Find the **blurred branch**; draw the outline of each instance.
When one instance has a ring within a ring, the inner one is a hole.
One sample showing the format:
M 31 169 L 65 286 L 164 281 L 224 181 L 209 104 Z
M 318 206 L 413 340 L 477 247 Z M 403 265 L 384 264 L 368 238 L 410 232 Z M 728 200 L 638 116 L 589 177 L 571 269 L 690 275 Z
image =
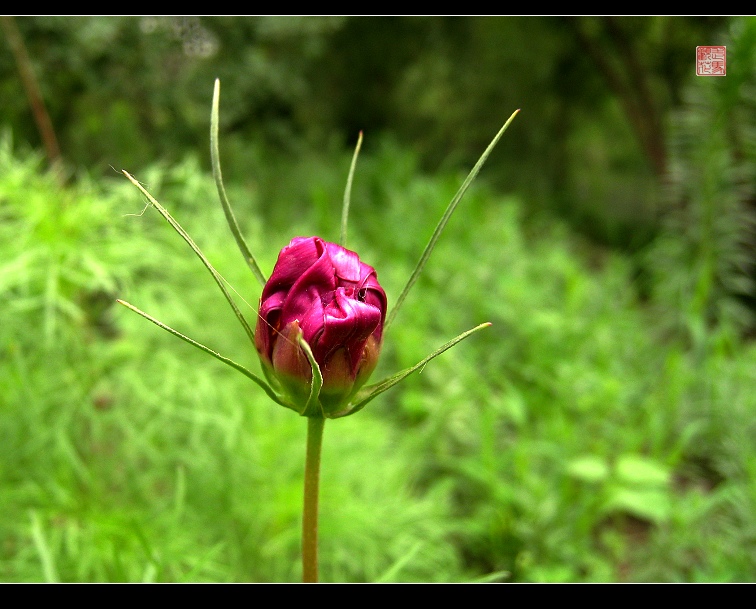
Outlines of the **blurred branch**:
M 608 45 L 603 45 L 587 31 L 583 19 L 577 17 L 567 19 L 581 46 L 586 52 L 603 76 L 609 87 L 617 96 L 656 175 L 661 178 L 666 172 L 666 150 L 660 116 L 648 83 L 647 72 L 641 65 L 636 50 L 616 20 L 610 16 L 602 19 L 610 38 L 618 49 L 616 55 L 622 67 L 618 69 L 608 58 Z
M 619 48 L 619 56 L 626 66 L 628 75 L 631 81 L 632 90 L 636 92 L 636 98 L 643 116 L 647 117 L 643 123 L 646 128 L 647 150 L 657 170 L 657 175 L 662 175 L 666 167 L 666 157 L 662 121 L 647 78 L 648 71 L 642 67 L 637 53 L 625 32 L 619 25 L 616 18 L 612 16 L 603 17 L 612 38 Z
M 62 180 L 60 150 L 53 126 L 42 96 L 38 81 L 34 73 L 33 66 L 13 16 L 0 16 L 0 25 L 7 39 L 15 60 L 16 65 L 20 75 L 24 89 L 33 113 L 34 119 L 42 139 L 48 159 L 58 178 Z

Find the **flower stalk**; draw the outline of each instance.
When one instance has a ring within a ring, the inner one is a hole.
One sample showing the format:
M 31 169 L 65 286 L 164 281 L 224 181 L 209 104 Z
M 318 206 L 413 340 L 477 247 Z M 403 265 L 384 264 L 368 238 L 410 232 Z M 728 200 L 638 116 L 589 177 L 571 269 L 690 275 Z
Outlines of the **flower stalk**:
M 318 579 L 318 520 L 319 486 L 322 440 L 325 421 L 324 417 L 308 417 L 305 470 L 304 481 L 304 497 L 302 543 L 303 582 L 308 583 L 316 583 Z

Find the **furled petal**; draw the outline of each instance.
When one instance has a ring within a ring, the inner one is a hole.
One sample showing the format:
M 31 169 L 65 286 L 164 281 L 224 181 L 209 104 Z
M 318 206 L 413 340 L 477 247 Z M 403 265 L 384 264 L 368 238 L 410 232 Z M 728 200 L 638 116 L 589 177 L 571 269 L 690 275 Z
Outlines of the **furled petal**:
M 272 340 L 274 333 L 278 331 L 280 326 L 279 322 L 281 311 L 285 297 L 285 292 L 278 292 L 261 302 L 258 312 L 258 319 L 255 331 L 255 345 L 259 353 L 269 359 L 273 348 Z
M 321 258 L 325 252 L 325 243 L 317 237 L 305 238 L 300 237 L 292 240 L 289 245 L 283 248 L 280 253 L 272 274 L 265 286 L 261 297 L 264 302 L 270 295 L 281 290 L 288 291 L 301 275 Z
M 357 254 L 333 243 L 326 243 L 327 252 L 333 264 L 338 284 L 346 287 L 349 284 L 359 284 L 361 277 L 361 266 L 367 266 L 361 264 Z
M 381 321 L 381 311 L 376 307 L 353 299 L 353 288 L 338 288 L 335 293 L 335 298 L 324 309 L 323 331 L 314 348 L 313 352 L 317 361 L 326 363 L 331 355 L 341 347 L 345 347 L 350 365 L 352 374 L 356 374 L 358 365 L 367 339 L 376 329 Z

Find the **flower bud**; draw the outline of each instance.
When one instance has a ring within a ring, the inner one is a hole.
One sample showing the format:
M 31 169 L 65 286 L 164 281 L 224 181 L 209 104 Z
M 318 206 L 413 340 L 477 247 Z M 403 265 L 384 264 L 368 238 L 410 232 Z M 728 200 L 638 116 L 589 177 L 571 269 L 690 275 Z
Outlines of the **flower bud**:
M 280 253 L 274 269 L 262 292 L 255 334 L 255 344 L 267 375 L 273 384 L 277 384 L 295 406 L 303 409 L 309 395 L 312 371 L 308 358 L 297 342 L 300 334 L 310 347 L 323 377 L 320 404 L 326 417 L 336 415 L 341 408 L 367 380 L 378 362 L 387 302 L 385 293 L 378 282 L 376 272 L 372 267 L 361 262 L 357 254 L 342 247 L 315 237 L 293 239 Z

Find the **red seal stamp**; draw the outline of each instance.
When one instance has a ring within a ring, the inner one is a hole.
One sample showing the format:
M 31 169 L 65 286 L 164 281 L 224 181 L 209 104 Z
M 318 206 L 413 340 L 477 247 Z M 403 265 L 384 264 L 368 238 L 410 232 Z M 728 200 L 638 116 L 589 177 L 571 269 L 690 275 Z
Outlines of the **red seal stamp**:
M 700 76 L 726 76 L 726 46 L 696 46 L 696 74 Z

